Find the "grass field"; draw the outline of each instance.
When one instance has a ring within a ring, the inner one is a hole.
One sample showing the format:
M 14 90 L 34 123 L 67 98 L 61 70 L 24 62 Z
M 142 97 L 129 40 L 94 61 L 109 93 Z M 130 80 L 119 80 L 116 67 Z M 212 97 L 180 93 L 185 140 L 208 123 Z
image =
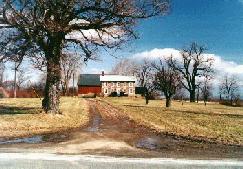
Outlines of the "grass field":
M 179 102 L 174 101 L 171 108 L 166 108 L 164 101 L 156 100 L 150 101 L 149 105 L 145 105 L 145 101 L 140 98 L 105 98 L 105 101 L 112 103 L 116 107 L 121 108 L 127 116 L 139 123 L 148 126 L 157 130 L 161 132 L 166 132 L 180 136 L 198 139 L 224 143 L 228 144 L 232 144 L 243 145 L 243 108 L 234 107 L 230 107 L 222 105 L 215 103 L 209 103 L 206 107 L 204 104 L 196 103 L 184 103 L 184 106 Z
M 87 105 L 85 99 L 75 98 L 61 98 L 61 107 L 62 115 L 55 115 L 42 113 L 41 106 L 41 99 L 25 99 L 21 98 L 15 99 L 7 99 L 0 99 L 0 137 L 5 137 L 9 138 L 14 137 L 18 137 L 55 132 L 63 131 L 74 128 L 80 127 L 88 123 L 89 118 L 89 114 Z

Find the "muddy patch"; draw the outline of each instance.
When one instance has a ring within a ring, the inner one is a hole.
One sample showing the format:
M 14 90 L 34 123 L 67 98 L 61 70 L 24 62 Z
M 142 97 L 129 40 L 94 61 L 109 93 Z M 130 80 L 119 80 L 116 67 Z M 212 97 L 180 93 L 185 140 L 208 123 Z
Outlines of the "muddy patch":
M 99 112 L 95 106 L 91 106 L 93 107 L 90 107 L 91 117 L 90 126 L 88 128 L 84 129 L 84 131 L 91 132 L 98 132 L 99 130 L 100 125 L 102 121 L 102 118 Z

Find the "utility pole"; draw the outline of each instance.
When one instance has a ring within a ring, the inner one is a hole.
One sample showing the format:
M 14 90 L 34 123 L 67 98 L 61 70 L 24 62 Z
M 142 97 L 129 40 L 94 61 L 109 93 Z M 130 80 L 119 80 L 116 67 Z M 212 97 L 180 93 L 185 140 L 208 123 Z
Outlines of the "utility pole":
M 14 74 L 14 98 L 16 98 L 16 92 L 17 88 L 16 90 L 17 87 L 17 83 L 16 85 L 17 81 L 17 64 L 15 61 Z

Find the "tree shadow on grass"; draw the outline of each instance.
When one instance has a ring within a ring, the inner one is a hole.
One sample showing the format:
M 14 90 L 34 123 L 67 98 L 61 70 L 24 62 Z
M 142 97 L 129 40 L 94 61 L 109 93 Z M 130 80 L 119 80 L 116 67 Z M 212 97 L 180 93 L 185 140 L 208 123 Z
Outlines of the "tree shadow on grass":
M 178 111 L 186 114 L 188 114 L 200 115 L 213 116 L 225 117 L 234 118 L 243 118 L 243 115 L 239 114 L 229 113 L 211 113 L 199 112 L 191 111 L 182 110 Z
M 154 106 L 142 104 L 135 105 L 131 104 L 123 104 L 122 106 L 128 107 L 141 108 L 161 108 L 163 107 L 155 106 Z M 165 108 L 164 106 L 163 108 Z
M 200 115 L 213 116 L 225 117 L 234 118 L 243 118 L 243 115 L 239 114 L 229 113 L 218 113 L 202 112 L 197 112 L 189 110 L 177 110 L 173 109 L 175 110 L 165 109 L 163 107 L 163 112 L 177 111 L 181 113 L 196 115 Z M 158 109 L 161 107 L 156 107 L 150 106 L 150 107 L 143 105 L 134 105 L 124 104 L 123 106 L 127 107 L 140 108 L 154 108 Z
M 145 105 L 135 105 L 127 104 L 123 104 L 123 106 L 130 107 L 148 107 Z
M 0 105 L 0 115 L 10 115 L 25 114 L 36 114 L 40 113 L 40 108 L 32 107 L 18 107 L 12 106 Z

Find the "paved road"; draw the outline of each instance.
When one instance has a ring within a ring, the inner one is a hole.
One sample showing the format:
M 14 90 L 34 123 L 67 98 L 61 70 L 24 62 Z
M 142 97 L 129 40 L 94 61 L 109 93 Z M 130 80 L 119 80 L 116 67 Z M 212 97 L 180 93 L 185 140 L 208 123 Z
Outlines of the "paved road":
M 243 161 L 227 160 L 196 160 L 162 159 L 147 159 L 125 158 L 116 158 L 100 156 L 94 156 L 60 155 L 39 153 L 0 153 L 0 168 L 3 169 L 162 169 L 166 168 L 171 169 L 175 169 L 179 168 L 186 169 L 200 169 L 204 168 L 209 169 L 227 169 L 225 168 L 236 169 L 243 168 Z

